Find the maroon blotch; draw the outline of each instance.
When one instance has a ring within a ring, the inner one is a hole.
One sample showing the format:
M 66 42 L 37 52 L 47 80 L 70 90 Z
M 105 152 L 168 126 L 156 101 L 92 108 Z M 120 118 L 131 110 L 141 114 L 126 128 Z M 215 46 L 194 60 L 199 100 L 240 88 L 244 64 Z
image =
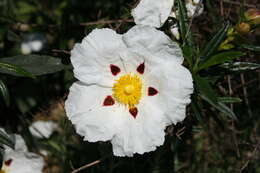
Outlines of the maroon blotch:
M 112 74 L 115 76 L 120 73 L 121 70 L 120 69 L 118 66 L 111 64 L 110 65 L 110 69 Z
M 132 115 L 135 119 L 138 113 L 138 109 L 135 107 L 134 108 L 130 108 L 129 111 L 131 115 Z
M 10 159 L 8 160 L 7 160 L 4 162 L 6 166 L 10 166 L 13 160 L 14 159 Z
M 136 70 L 138 71 L 136 72 L 140 72 L 138 73 L 143 74 L 145 69 L 145 64 L 143 63 L 139 65 Z
M 149 87 L 148 90 L 148 96 L 153 96 L 157 94 L 158 92 L 155 88 L 151 87 Z
M 103 104 L 103 106 L 111 106 L 115 104 L 115 102 L 113 98 L 111 97 L 113 96 L 107 96 L 104 101 Z

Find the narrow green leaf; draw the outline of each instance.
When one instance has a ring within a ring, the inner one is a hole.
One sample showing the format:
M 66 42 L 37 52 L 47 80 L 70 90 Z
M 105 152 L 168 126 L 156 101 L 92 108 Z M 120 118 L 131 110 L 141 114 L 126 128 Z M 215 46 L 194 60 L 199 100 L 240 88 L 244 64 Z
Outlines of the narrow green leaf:
M 220 64 L 225 62 L 230 61 L 236 58 L 238 58 L 245 55 L 245 53 L 238 51 L 225 51 L 227 52 L 222 52 L 217 54 L 210 57 L 205 61 L 201 62 L 198 67 L 198 70 L 206 69 L 207 68 L 214 65 Z
M 10 138 L 9 135 L 2 130 L 0 130 L 0 144 L 2 144 L 8 146 L 13 149 L 14 149 L 15 144 L 13 139 Z
M 223 103 L 238 103 L 243 101 L 239 98 L 235 97 L 219 97 L 218 100 L 218 102 Z
M 188 29 L 188 19 L 187 15 L 186 8 L 183 1 L 181 0 L 177 0 L 179 14 L 178 12 L 179 17 L 179 20 L 180 32 L 183 40 L 185 40 Z
M 260 52 L 260 46 L 255 45 L 241 44 L 242 45 L 238 45 L 242 48 L 247 49 L 253 51 Z
M 16 65 L 10 64 L 8 63 L 0 62 L 0 73 L 12 74 L 15 75 L 15 74 L 18 75 L 31 78 L 35 78 L 35 76 L 29 72 L 20 67 Z
M 209 99 L 215 104 L 217 104 L 217 95 L 213 89 L 212 88 L 208 80 L 205 79 L 197 75 L 195 76 L 193 76 L 196 86 L 196 87 L 201 95 L 204 95 Z
M 239 72 L 252 70 L 256 70 L 256 69 L 260 68 L 260 64 L 245 62 L 236 62 L 232 63 L 225 63 L 219 66 L 226 69 L 230 71 Z
M 226 36 L 227 31 L 229 27 L 229 23 L 226 23 L 213 37 L 207 44 L 203 50 L 201 54 L 202 60 L 205 61 L 207 60 L 210 55 L 212 55 L 213 52 L 214 54 L 214 52 L 219 46 L 225 38 Z
M 1 62 L 12 64 L 16 65 L 22 68 L 28 72 L 32 75 L 32 74 L 36 76 L 39 75 L 43 75 L 57 72 L 62 70 L 71 68 L 72 67 L 68 65 L 64 65 L 61 61 L 61 59 L 52 57 L 50 56 L 30 55 L 21 55 L 17 56 L 4 58 L 1 58 L 0 61 Z M 18 75 L 14 73 L 10 73 L 9 71 L 4 71 L 5 72 L 14 75 Z M 0 69 L 0 72 L 3 72 L 3 70 Z
M 217 102 L 217 103 L 214 102 L 209 98 L 205 95 L 200 95 L 201 98 L 206 101 L 216 109 L 229 117 L 233 119 L 237 120 L 237 118 L 233 111 L 224 104 L 222 103 Z
M 9 108 L 10 102 L 10 98 L 8 89 L 4 82 L 1 80 L 0 81 L 0 92 L 5 102 L 6 106 L 8 106 Z
M 177 0 L 178 7 L 179 25 L 180 29 L 181 37 L 183 41 L 183 45 L 182 45 L 184 57 L 188 62 L 191 67 L 192 65 L 193 49 L 193 45 L 192 36 L 189 27 L 188 22 L 189 22 L 186 10 L 186 7 L 183 1 L 181 0 Z

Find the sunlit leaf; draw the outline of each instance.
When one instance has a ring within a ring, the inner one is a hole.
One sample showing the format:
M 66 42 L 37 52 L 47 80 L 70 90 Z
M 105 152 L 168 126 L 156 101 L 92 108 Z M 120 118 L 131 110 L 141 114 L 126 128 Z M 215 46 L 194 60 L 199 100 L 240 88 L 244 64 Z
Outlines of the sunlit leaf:
M 35 78 L 35 76 L 31 73 L 20 67 L 16 65 L 4 62 L 0 62 L 0 73 L 10 74 L 13 75 L 18 76 L 22 76 L 31 78 Z
M 225 51 L 227 52 L 222 52 L 217 54 L 210 57 L 207 60 L 203 61 L 200 65 L 199 63 L 198 70 L 200 70 L 205 69 L 211 66 L 223 63 L 229 61 L 234 60 L 232 59 L 238 58 L 245 55 L 245 53 L 238 51 Z
M 226 69 L 230 71 L 239 72 L 252 70 L 256 70 L 256 69 L 260 68 L 260 64 L 247 62 L 236 62 L 232 63 L 225 63 L 219 66 Z
M 70 66 L 66 65 L 64 65 L 61 61 L 61 59 L 52 57 L 50 56 L 30 55 L 21 55 L 12 57 L 5 58 L 1 58 L 0 61 L 1 62 L 13 64 L 18 66 L 29 72 L 32 75 L 38 76 L 36 75 L 43 75 L 53 73 L 66 69 L 70 68 Z M 13 73 L 9 71 L 3 71 L 5 72 L 13 75 L 17 75 L 17 73 Z M 1 69 L 0 72 L 3 72 Z
M 225 39 L 227 31 L 229 27 L 229 23 L 226 23 L 213 37 L 207 44 L 206 42 L 206 45 L 201 54 L 202 60 L 205 61 L 209 58 L 210 55 L 212 55 L 222 42 Z
M 260 52 L 260 46 L 254 45 L 243 44 L 239 45 L 241 48 L 243 48 L 253 51 Z
M 235 97 L 219 97 L 218 100 L 218 102 L 225 103 L 238 103 L 243 101 L 239 98 Z
M 8 89 L 4 82 L 1 80 L 0 81 L 0 93 L 2 96 L 4 100 L 6 105 L 9 106 L 10 104 L 10 98 Z

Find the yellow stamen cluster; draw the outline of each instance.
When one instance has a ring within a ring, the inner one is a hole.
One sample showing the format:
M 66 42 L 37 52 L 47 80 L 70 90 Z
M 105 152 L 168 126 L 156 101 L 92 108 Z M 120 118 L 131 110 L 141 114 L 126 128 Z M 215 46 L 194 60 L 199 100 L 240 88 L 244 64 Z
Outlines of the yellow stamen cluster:
M 113 89 L 113 96 L 118 102 L 129 106 L 129 108 L 131 108 L 138 104 L 140 99 L 141 99 L 142 93 L 142 82 L 141 78 L 137 75 L 133 74 L 128 74 L 121 76 L 118 80 L 117 79 L 115 84 L 114 82 Z

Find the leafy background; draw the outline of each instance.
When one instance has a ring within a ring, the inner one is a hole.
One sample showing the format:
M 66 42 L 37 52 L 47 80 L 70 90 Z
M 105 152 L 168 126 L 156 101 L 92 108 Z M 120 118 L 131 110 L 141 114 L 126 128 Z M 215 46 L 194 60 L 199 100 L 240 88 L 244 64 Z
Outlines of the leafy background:
M 80 172 L 152 172 L 156 173 L 167 172 L 193 173 L 198 172 L 212 173 L 241 172 L 256 173 L 260 172 L 260 115 L 260 73 L 259 69 L 260 33 L 257 25 L 250 33 L 243 35 L 236 35 L 236 40 L 232 42 L 233 48 L 226 50 L 220 50 L 219 46 L 229 37 L 228 31 L 244 21 L 244 10 L 260 7 L 258 0 L 235 1 L 223 0 L 204 0 L 205 9 L 202 15 L 188 20 L 183 0 L 176 0 L 176 6 L 179 10 L 179 21 L 169 20 L 161 29 L 170 35 L 169 28 L 173 22 L 178 22 L 182 39 L 178 41 L 183 50 L 185 58 L 185 65 L 193 74 L 195 89 L 192 99 L 187 111 L 187 117 L 184 122 L 167 128 L 165 144 L 155 151 L 142 155 L 136 155 L 132 158 L 122 158 L 114 157 L 111 153 L 111 144 L 107 142 L 88 143 L 83 141 L 81 137 L 76 134 L 70 122 L 66 119 L 63 106 L 70 86 L 75 80 L 69 58 L 69 53 L 75 42 L 80 42 L 83 37 L 95 28 L 109 27 L 120 33 L 125 33 L 134 24 L 129 11 L 136 5 L 137 1 L 123 0 L 115 0 L 111 1 L 103 0 L 90 1 L 70 0 L 0 0 L 0 101 L 0 126 L 5 128 L 9 132 L 22 134 L 31 150 L 37 153 L 44 148 L 50 154 L 45 157 L 46 164 L 44 172 L 57 173 L 71 172 L 77 168 L 90 163 L 94 164 Z M 59 129 L 48 139 L 37 140 L 29 133 L 28 126 L 35 120 L 53 120 L 59 124 Z M 21 42 L 31 33 L 42 33 L 47 40 L 44 50 L 30 55 L 21 55 Z M 14 142 L 6 136 L 0 133 L 0 143 L 12 146 Z

